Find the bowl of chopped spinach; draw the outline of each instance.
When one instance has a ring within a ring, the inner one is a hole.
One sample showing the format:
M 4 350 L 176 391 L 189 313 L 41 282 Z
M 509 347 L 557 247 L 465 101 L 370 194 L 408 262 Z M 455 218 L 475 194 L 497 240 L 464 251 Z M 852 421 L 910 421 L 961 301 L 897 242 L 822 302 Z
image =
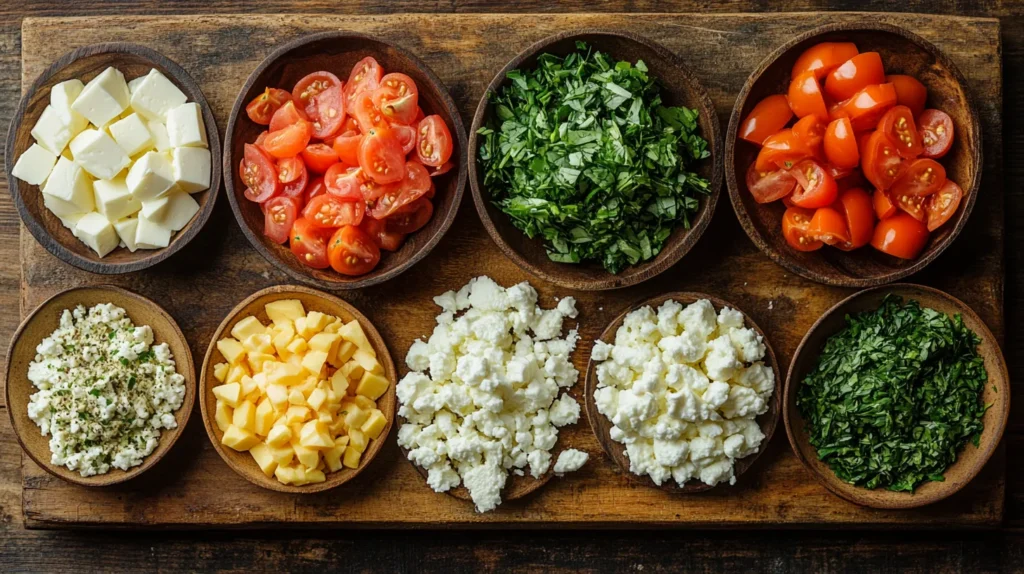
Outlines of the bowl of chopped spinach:
M 469 146 L 469 175 L 475 206 L 489 234 L 504 254 L 525 270 L 562 287 L 584 290 L 618 289 L 650 279 L 678 262 L 695 244 L 711 220 L 722 181 L 719 122 L 709 95 L 678 57 L 660 45 L 635 34 L 602 30 L 573 30 L 542 40 L 518 55 L 495 76 L 475 112 Z
M 822 484 L 836 495 L 858 504 L 878 508 L 913 508 L 937 502 L 960 490 L 977 475 L 997 447 L 1006 425 L 1010 400 L 1009 375 L 997 340 L 978 316 L 965 303 L 941 291 L 920 285 L 897 284 L 861 291 L 832 307 L 811 327 L 798 348 L 789 370 L 785 393 L 784 421 L 793 451 Z

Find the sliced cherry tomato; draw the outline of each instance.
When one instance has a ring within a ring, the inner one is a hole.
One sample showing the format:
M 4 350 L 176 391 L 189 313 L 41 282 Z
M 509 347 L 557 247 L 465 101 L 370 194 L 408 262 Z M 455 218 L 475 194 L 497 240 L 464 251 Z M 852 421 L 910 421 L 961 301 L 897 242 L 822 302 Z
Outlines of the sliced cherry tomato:
M 418 90 L 416 84 L 409 76 L 399 73 L 390 73 L 382 77 L 379 87 L 373 93 L 374 103 L 388 122 L 406 125 L 411 125 L 415 121 L 418 109 Z
M 824 244 L 809 234 L 810 223 L 814 213 L 812 210 L 805 209 L 798 207 L 789 207 L 784 213 L 782 224 L 783 235 L 790 246 L 799 251 L 814 251 L 820 249 Z
M 343 199 L 358 200 L 363 199 L 361 188 L 364 182 L 364 176 L 361 168 L 345 166 L 344 164 L 339 163 L 330 167 L 324 175 L 324 182 L 328 193 Z
M 277 131 L 294 124 L 302 120 L 308 120 L 306 113 L 302 110 L 290 99 L 274 113 L 268 127 L 269 132 Z
M 923 197 L 935 193 L 942 187 L 946 180 L 945 168 L 939 163 L 931 159 L 921 158 L 909 162 L 902 174 L 893 184 L 891 190 L 894 196 L 905 195 Z
M 298 217 L 293 224 L 289 237 L 290 249 L 302 263 L 312 268 L 323 269 L 330 266 L 327 251 L 327 243 L 330 238 L 330 231 L 316 227 L 308 220 L 303 217 Z
M 335 138 L 332 146 L 340 161 L 348 166 L 358 166 L 358 154 L 359 146 L 364 136 L 356 131 L 348 131 Z
M 288 242 L 291 229 L 298 213 L 299 205 L 299 200 L 292 197 L 279 196 L 270 199 L 263 205 L 265 217 L 264 235 L 276 243 L 281 244 Z
M 261 125 L 269 125 L 274 113 L 285 103 L 291 100 L 291 94 L 285 90 L 267 87 L 264 92 L 252 100 L 246 107 L 246 112 L 249 118 L 254 122 Z
M 828 245 L 839 245 L 851 242 L 850 233 L 845 216 L 829 206 L 816 209 L 809 223 L 807 232 L 811 236 Z
M 886 134 L 895 145 L 900 156 L 907 159 L 916 157 L 921 154 L 923 150 L 922 141 L 910 109 L 905 106 L 897 105 L 891 109 L 883 116 L 878 125 L 878 129 Z
M 838 188 L 834 178 L 830 175 L 818 164 L 811 160 L 804 160 L 796 165 L 790 172 L 799 184 L 791 197 L 791 201 L 797 206 L 809 209 L 819 208 L 830 205 L 836 200 L 838 193 Z
M 881 56 L 876 52 L 864 52 L 852 57 L 839 66 L 828 75 L 824 85 L 825 93 L 834 100 L 839 101 L 848 99 L 862 89 L 873 84 L 881 84 L 885 82 L 885 74 Z
M 860 161 L 860 156 L 856 137 L 848 118 L 839 118 L 829 123 L 825 131 L 824 144 L 824 153 L 828 161 L 837 168 L 850 169 L 857 167 Z
M 244 155 L 240 165 L 240 178 L 246 186 L 245 197 L 251 201 L 262 203 L 281 193 L 283 185 L 280 181 L 274 161 L 263 149 L 251 144 L 244 144 Z
M 818 159 L 824 160 L 823 149 L 823 141 L 826 129 L 826 124 L 821 122 L 816 116 L 806 116 L 797 121 L 792 128 L 794 136 L 812 156 Z
M 453 149 L 453 142 L 451 134 L 443 119 L 438 115 L 429 115 L 417 124 L 417 135 L 416 148 L 418 160 L 425 166 L 440 167 L 450 159 Z
M 349 106 L 354 105 L 354 96 L 363 92 L 367 92 L 375 90 L 379 87 L 380 81 L 383 75 L 383 70 L 377 61 L 372 57 L 366 57 L 355 64 L 349 76 L 348 80 L 344 85 L 344 97 Z M 353 113 L 350 108 L 349 113 Z
M 309 121 L 301 120 L 280 130 L 270 132 L 263 144 L 263 148 L 272 156 L 279 158 L 293 157 L 300 154 L 308 144 L 312 135 Z
M 875 223 L 875 214 L 871 196 L 861 188 L 851 188 L 841 192 L 837 206 L 844 216 L 850 235 L 848 241 L 851 248 L 859 248 L 869 243 L 872 237 Z
M 433 206 L 431 201 L 424 197 L 420 198 L 401 208 L 386 219 L 387 230 L 403 234 L 411 234 L 423 228 L 429 221 L 433 213 Z
M 797 117 L 802 118 L 808 115 L 813 115 L 823 122 L 828 122 L 828 110 L 825 103 L 818 80 L 813 72 L 805 72 L 794 79 L 789 86 L 788 95 L 788 101 L 791 109 Z
M 446 173 L 454 167 L 454 162 L 449 161 L 438 167 L 427 167 L 430 177 L 437 177 Z
M 939 191 L 928 198 L 925 205 L 925 209 L 927 216 L 927 227 L 929 231 L 933 231 L 947 222 L 957 210 L 963 197 L 963 192 L 959 185 L 948 179 Z
M 887 83 L 891 83 L 894 87 L 896 94 L 897 104 L 905 106 L 909 108 L 915 118 L 919 117 L 925 108 L 927 97 L 927 88 L 918 80 L 912 76 L 906 75 L 887 75 L 885 81 Z
M 337 230 L 330 239 L 328 254 L 330 265 L 335 271 L 347 275 L 361 275 L 369 272 L 376 266 L 380 259 L 380 251 L 373 239 L 358 227 L 351 225 L 347 225 Z
M 923 147 L 922 157 L 936 159 L 944 156 L 950 149 L 954 140 L 954 127 L 953 122 L 949 115 L 941 111 L 933 109 L 929 109 L 921 113 L 918 121 Z
M 780 169 L 768 172 L 759 172 L 753 162 L 748 169 L 746 180 L 747 187 L 757 203 L 770 203 L 789 196 L 796 186 L 796 181 L 788 171 Z
M 370 130 L 360 144 L 358 155 L 359 165 L 367 177 L 380 184 L 386 184 L 401 181 L 405 175 L 405 158 L 400 144 L 392 132 L 388 128 Z
M 859 132 L 875 128 L 879 120 L 886 111 L 896 104 L 896 93 L 892 84 L 876 84 L 865 87 L 848 99 L 839 104 L 840 113 L 849 118 L 854 130 Z
M 324 182 L 324 177 L 316 177 L 310 182 L 305 191 L 303 205 L 308 204 L 310 200 L 316 197 L 327 193 L 327 188 Z
M 884 253 L 904 259 L 914 259 L 919 255 L 928 240 L 929 233 L 927 227 L 921 222 L 907 214 L 898 214 L 879 222 L 875 229 L 871 243 L 873 247 Z
M 798 58 L 793 67 L 791 76 L 793 79 L 806 72 L 813 72 L 819 80 L 846 61 L 858 54 L 858 50 L 855 44 L 848 42 L 824 42 L 813 46 L 804 51 Z
M 756 104 L 744 120 L 739 129 L 740 138 L 760 146 L 766 138 L 784 128 L 793 116 L 793 112 L 790 108 L 786 96 L 781 94 L 777 94 L 766 97 Z
M 897 212 L 897 208 L 890 198 L 886 191 L 876 188 L 872 195 L 872 202 L 875 213 L 879 220 L 889 218 Z
M 375 104 L 373 100 L 373 92 L 361 92 L 354 97 L 355 101 L 351 103 L 352 113 L 355 117 L 359 127 L 359 131 L 365 134 L 372 130 L 389 127 L 387 121 L 380 110 Z
M 410 125 L 393 124 L 391 127 L 392 132 L 401 145 L 403 154 L 407 155 L 415 148 L 416 142 L 416 129 Z
M 874 187 L 884 190 L 888 190 L 903 172 L 904 167 L 895 145 L 882 131 L 875 131 L 870 136 L 861 149 L 861 166 L 865 176 Z
M 365 205 L 361 200 L 343 200 L 331 194 L 325 194 L 312 199 L 303 210 L 303 217 L 316 227 L 327 228 L 336 228 L 346 225 L 359 225 L 364 217 Z
M 339 162 L 339 157 L 332 147 L 321 143 L 308 145 L 303 151 L 302 156 L 303 160 L 308 168 L 315 173 L 324 174 L 331 165 Z
M 346 117 L 346 111 L 341 81 L 332 73 L 324 71 L 318 71 L 303 77 L 293 89 L 292 96 L 297 105 L 305 112 L 311 122 L 314 137 L 322 139 L 332 136 L 339 130 Z
M 279 179 L 284 184 L 282 195 L 295 198 L 303 197 L 308 183 L 308 172 L 302 160 L 298 157 L 279 160 L 277 166 L 279 175 Z
M 423 196 L 429 189 L 432 183 L 425 168 L 417 162 L 409 161 L 405 167 L 405 176 L 398 187 L 388 190 L 373 201 L 372 205 L 368 202 L 371 217 L 380 220 L 384 219 Z
M 924 207 L 927 197 L 892 193 L 893 202 L 899 210 L 911 216 L 919 221 L 925 222 L 926 217 L 925 209 Z
M 796 163 L 811 156 L 810 151 L 806 149 L 795 135 L 792 129 L 783 129 L 765 140 L 755 162 L 757 170 L 761 172 L 771 172 L 778 168 L 789 169 Z
M 269 132 L 267 130 L 263 130 L 257 137 L 253 144 L 261 148 Z
M 430 185 L 426 193 L 422 196 L 428 199 L 433 199 L 436 193 L 436 187 L 432 179 Z M 433 177 L 433 174 L 430 175 Z
M 370 217 L 365 217 L 359 227 L 372 239 L 379 249 L 390 251 L 397 251 L 405 239 L 405 235 L 401 233 L 390 231 L 387 227 L 387 220 L 383 221 L 379 221 Z

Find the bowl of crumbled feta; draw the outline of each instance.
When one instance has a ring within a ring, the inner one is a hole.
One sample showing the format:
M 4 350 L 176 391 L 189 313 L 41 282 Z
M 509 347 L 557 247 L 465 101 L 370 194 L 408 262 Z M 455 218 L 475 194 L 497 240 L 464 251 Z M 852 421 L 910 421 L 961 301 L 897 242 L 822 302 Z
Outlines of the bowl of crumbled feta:
M 187 341 L 172 317 L 151 300 L 114 286 L 94 286 L 63 291 L 42 304 L 26 318 L 12 339 L 6 371 L 6 398 L 13 428 L 26 453 L 45 470 L 68 481 L 89 486 L 109 485 L 132 479 L 154 465 L 170 449 L 187 423 L 195 398 L 194 367 Z
M 397 443 L 433 490 L 473 502 L 478 513 L 493 510 L 505 500 L 519 498 L 543 486 L 553 476 L 576 471 L 588 461 L 588 453 L 559 444 L 559 428 L 579 422 L 580 406 L 568 392 L 577 382 L 578 374 L 571 357 L 579 337 L 575 326 L 562 337 L 563 321 L 578 317 L 573 297 L 563 297 L 553 309 L 540 308 L 537 291 L 526 282 L 505 288 L 486 276 L 476 278 L 457 291 L 449 291 L 433 298 L 441 310 L 434 329 L 426 340 L 418 339 L 411 346 L 406 357 L 408 372 L 396 386 L 401 421 Z
M 725 301 L 701 293 L 667 293 L 630 308 L 610 324 L 592 348 L 586 383 L 586 407 L 591 426 L 605 450 L 630 480 L 676 492 L 699 492 L 724 483 L 735 484 L 738 476 L 750 467 L 769 442 L 779 419 L 782 392 L 775 355 L 763 333 L 749 317 Z

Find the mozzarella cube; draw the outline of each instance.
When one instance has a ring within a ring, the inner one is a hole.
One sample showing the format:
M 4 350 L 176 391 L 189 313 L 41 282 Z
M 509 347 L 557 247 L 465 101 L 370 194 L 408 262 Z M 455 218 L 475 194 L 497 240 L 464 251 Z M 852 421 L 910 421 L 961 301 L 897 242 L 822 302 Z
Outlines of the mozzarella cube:
M 139 76 L 127 82 L 128 87 L 130 95 L 134 95 L 135 92 L 141 83 L 146 80 L 147 76 Z
M 172 147 L 207 147 L 207 137 L 201 109 L 198 103 L 192 102 L 180 105 L 169 110 L 166 117 L 168 136 Z
M 138 83 L 134 85 L 134 89 L 130 89 L 130 104 L 134 110 L 148 119 L 157 120 L 163 120 L 170 110 L 187 102 L 187 96 L 165 76 L 159 70 L 153 69 Z
M 157 151 L 164 152 L 172 149 L 166 127 L 161 121 L 151 120 L 146 122 L 147 128 L 151 135 L 153 140 L 153 144 Z
M 85 117 L 88 121 L 97 126 L 104 126 L 123 112 L 128 106 L 130 102 L 130 93 L 122 73 L 113 67 L 108 67 L 86 85 L 72 104 L 70 108 Z
M 111 135 L 119 146 L 130 156 L 134 156 L 140 152 L 151 148 L 154 144 L 153 138 L 143 119 L 137 114 L 133 113 L 124 118 L 113 123 L 108 128 Z
M 138 216 L 138 222 L 136 230 L 135 242 L 138 248 L 145 249 L 157 249 L 169 246 L 171 235 L 171 230 L 152 220 L 142 215 Z
M 75 232 L 75 236 L 85 243 L 101 257 L 107 254 L 118 246 L 119 240 L 116 232 L 108 219 L 98 212 L 90 212 L 77 221 Z
M 181 148 L 174 148 L 171 153 L 171 163 L 173 175 L 175 182 L 180 189 L 188 193 L 195 193 L 209 188 L 211 173 L 211 156 L 209 150 L 201 148 L 185 147 Z
M 30 133 L 38 144 L 57 155 L 61 154 L 74 135 L 70 127 L 64 123 L 52 105 L 48 105 L 43 111 Z
M 31 185 L 41 185 L 50 174 L 57 160 L 57 155 L 38 144 L 34 143 L 19 157 L 12 170 L 12 175 Z
M 62 221 L 63 225 L 74 233 L 77 222 L 86 213 L 81 211 L 79 207 L 71 203 L 50 195 L 43 193 L 44 206 Z
M 43 187 L 42 192 L 55 198 L 62 200 L 73 207 L 77 213 L 87 213 L 94 210 L 95 204 L 92 183 L 85 171 L 76 163 L 60 156 Z M 64 217 L 58 210 L 51 208 L 54 213 L 60 217 Z
M 73 136 L 88 127 L 88 119 L 72 109 L 72 105 L 84 88 L 84 84 L 79 79 L 72 79 L 60 83 L 52 87 L 50 93 L 50 104 L 61 119 L 63 123 L 69 127 Z
M 117 142 L 103 131 L 92 129 L 87 129 L 74 138 L 69 145 L 75 161 L 90 174 L 99 179 L 113 179 L 125 168 L 129 166 L 131 162 L 129 157 Z
M 127 175 L 126 180 L 130 193 L 143 202 L 161 197 L 174 185 L 174 178 L 170 163 L 164 154 L 156 152 L 148 152 L 136 161 L 131 167 Z
M 187 193 L 180 191 L 173 191 L 160 199 L 167 202 L 166 208 L 162 212 L 160 223 L 173 231 L 177 231 L 185 227 L 200 208 L 199 204 Z
M 129 250 L 131 252 L 135 252 L 138 248 L 135 240 L 137 231 L 138 219 L 133 217 L 116 220 L 113 225 L 120 239 Z
M 140 217 L 144 217 L 162 226 L 167 227 L 163 222 L 165 216 L 169 205 L 169 199 L 167 196 L 141 202 Z
M 129 193 L 124 177 L 110 180 L 97 180 L 93 182 L 93 187 L 95 198 L 96 209 L 111 222 L 116 221 L 138 212 L 141 208 L 141 202 Z

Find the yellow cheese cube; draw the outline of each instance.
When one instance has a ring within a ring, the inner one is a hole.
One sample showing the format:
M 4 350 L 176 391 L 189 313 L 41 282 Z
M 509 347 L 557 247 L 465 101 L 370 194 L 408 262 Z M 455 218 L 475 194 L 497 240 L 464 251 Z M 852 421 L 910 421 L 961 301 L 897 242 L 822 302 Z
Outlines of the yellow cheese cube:
M 362 409 L 354 403 L 350 403 L 346 405 L 343 405 L 342 410 L 347 428 L 352 429 L 359 429 L 368 417 L 368 412 Z
M 343 456 L 343 466 L 354 469 L 358 468 L 362 453 L 350 447 L 345 449 Z
M 302 361 L 302 366 L 311 373 L 316 374 L 320 373 L 327 359 L 327 353 L 319 350 L 309 350 L 306 353 Z
M 306 406 L 306 400 L 301 390 L 297 388 L 292 388 L 290 392 L 288 398 L 289 405 Z
M 230 425 L 223 435 L 221 441 L 225 445 L 237 451 L 246 451 L 260 443 L 258 437 L 250 431 L 240 428 L 234 425 Z
M 294 459 L 295 453 L 290 443 L 279 446 L 270 446 L 270 452 L 274 460 L 280 465 L 289 465 Z
M 234 409 L 237 407 L 241 399 L 241 387 L 240 383 L 231 383 L 217 386 L 212 389 L 213 395 Z
M 266 374 L 262 372 L 258 372 L 253 374 L 251 378 L 257 386 L 258 390 L 265 393 L 265 391 L 267 384 L 266 378 Z
M 286 423 L 290 425 L 304 422 L 310 415 L 310 411 L 307 407 L 292 405 L 287 409 L 285 416 Z
M 289 444 L 292 437 L 291 429 L 285 425 L 275 425 L 270 428 L 267 437 L 267 444 L 273 447 L 280 447 Z
M 221 432 L 225 432 L 232 422 L 233 412 L 232 408 L 222 400 L 218 399 L 216 403 L 216 409 L 215 420 L 218 427 Z
M 233 413 L 232 424 L 236 427 L 251 432 L 255 432 L 255 413 L 256 407 L 252 402 L 245 400 L 236 407 Z
M 295 330 L 290 322 L 281 325 L 277 330 L 277 332 L 272 338 L 272 343 L 279 355 L 288 355 L 287 346 L 295 336 Z
M 359 363 L 354 360 L 350 360 L 343 365 L 339 370 L 349 380 L 353 382 L 359 381 L 364 371 L 363 367 Z
M 323 352 L 330 356 L 337 353 L 337 349 L 341 341 L 340 335 L 320 332 L 311 337 L 308 343 L 309 348 L 315 350 Z
M 257 405 L 254 416 L 254 432 L 260 436 L 267 436 L 277 416 L 274 408 L 269 398 L 264 397 Z
M 242 378 L 251 374 L 251 372 L 246 364 L 243 363 L 232 366 L 229 370 L 227 378 L 228 383 L 240 382 Z
M 355 352 L 358 348 L 351 341 L 343 340 L 338 347 L 336 358 L 339 366 L 350 360 Z
M 376 402 L 364 396 L 360 395 L 356 395 L 350 399 L 353 402 L 362 409 L 368 412 L 371 410 L 376 408 Z
M 367 371 L 362 376 L 356 390 L 356 394 L 375 400 L 382 396 L 387 390 L 389 386 L 389 381 L 384 376 Z
M 266 377 L 269 384 L 278 384 L 286 386 L 298 384 L 304 381 L 305 374 L 299 366 L 288 363 L 277 363 L 273 370 L 268 372 Z
M 311 311 L 306 315 L 307 323 L 307 328 L 311 329 L 315 332 L 318 333 L 322 331 L 330 321 L 331 317 L 323 313 L 316 311 Z
M 275 476 L 280 483 L 290 485 L 295 482 L 295 469 L 292 467 L 282 465 L 284 464 L 279 464 L 275 471 Z
M 217 341 L 217 349 L 229 364 L 236 364 L 244 358 L 245 351 L 240 342 L 232 338 L 225 338 Z
M 249 316 L 242 319 L 232 327 L 231 334 L 234 338 L 240 341 L 244 341 L 249 337 L 253 335 L 266 333 L 266 328 L 255 316 Z
M 323 458 L 327 468 L 332 472 L 335 472 L 341 469 L 343 465 L 341 460 L 346 449 L 345 445 L 340 445 L 336 444 L 333 448 L 323 451 Z
M 214 367 L 213 373 L 216 380 L 220 382 L 224 382 L 226 378 L 228 372 L 229 366 L 227 363 L 217 363 Z
M 269 319 L 276 324 L 288 321 L 292 321 L 305 315 L 305 311 L 301 301 L 294 299 L 287 299 L 285 300 L 279 300 L 271 302 L 265 305 L 265 310 Z
M 263 443 L 258 443 L 249 449 L 249 453 L 263 472 L 268 477 L 273 476 L 279 464 L 274 459 L 270 447 Z
M 289 353 L 293 354 L 301 354 L 305 352 L 307 348 L 307 344 L 305 340 L 301 337 L 297 335 L 288 345 L 286 348 Z
M 325 392 L 319 388 L 315 388 L 310 394 L 308 398 L 305 402 L 307 403 L 309 407 L 318 412 L 323 404 L 326 400 L 327 396 Z
M 344 324 L 336 317 L 332 317 L 324 328 L 322 332 L 336 334 L 340 328 Z
M 259 334 L 251 335 L 242 341 L 242 346 L 248 353 L 252 353 L 256 352 L 261 353 L 271 353 L 274 349 L 271 336 L 266 333 Z
M 319 462 L 320 455 L 320 451 L 315 449 L 306 447 L 296 443 L 293 440 L 292 447 L 295 452 L 296 459 L 304 466 L 308 468 L 315 468 Z
M 314 333 L 309 330 L 307 326 L 307 317 L 300 317 L 294 320 L 294 325 L 297 336 L 302 338 L 307 339 L 313 335 Z
M 347 323 L 340 328 L 338 332 L 342 338 L 351 342 L 356 345 L 359 349 L 363 350 L 375 357 L 376 353 L 372 347 L 361 326 L 356 319 Z
M 329 430 L 332 435 L 336 437 L 343 434 L 346 429 L 345 421 L 343 416 L 338 416 L 329 426 Z
M 340 436 L 335 438 L 335 445 L 348 446 L 350 443 L 350 436 Z
M 334 445 L 333 441 L 328 434 L 328 426 L 317 420 L 312 420 L 304 424 L 300 432 L 300 445 L 309 448 L 317 448 L 321 449 L 332 448 Z
M 360 428 L 361 432 L 369 439 L 377 439 L 387 424 L 387 420 L 380 410 L 375 409 L 370 411 L 370 415 Z
M 339 399 L 345 396 L 350 383 L 348 378 L 345 373 L 339 370 L 332 375 L 330 380 L 333 392 Z
M 358 363 L 366 372 L 370 372 L 375 374 L 379 374 L 383 373 L 383 368 L 377 360 L 375 356 L 360 348 L 353 355 L 352 360 Z
M 319 469 L 309 470 L 307 469 L 305 473 L 305 484 L 311 484 L 324 482 L 326 478 L 325 474 Z
M 334 421 L 334 417 L 332 415 L 329 411 L 319 411 L 316 419 L 330 426 Z
M 354 428 L 350 428 L 348 436 L 350 440 L 348 446 L 356 450 L 361 453 L 364 452 L 368 443 L 368 439 L 363 432 Z
M 241 378 L 240 382 L 241 388 L 241 396 L 246 397 L 250 394 L 255 390 L 257 390 L 257 386 L 254 380 L 250 376 L 246 375 Z
M 276 410 L 284 410 L 288 404 L 288 391 L 286 387 L 276 384 L 268 384 L 266 388 L 266 393 L 268 398 L 275 409 Z

